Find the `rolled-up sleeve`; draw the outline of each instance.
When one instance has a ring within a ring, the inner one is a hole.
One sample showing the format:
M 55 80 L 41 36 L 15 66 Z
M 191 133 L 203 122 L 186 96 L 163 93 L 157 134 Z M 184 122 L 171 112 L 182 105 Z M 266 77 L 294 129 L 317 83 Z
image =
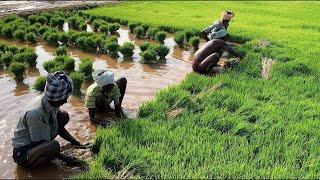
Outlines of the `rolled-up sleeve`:
M 33 142 L 46 141 L 51 139 L 50 134 L 50 127 L 46 124 L 44 122 L 43 118 L 39 113 L 39 116 L 36 112 L 32 112 L 27 114 L 27 123 L 30 135 L 31 141 Z

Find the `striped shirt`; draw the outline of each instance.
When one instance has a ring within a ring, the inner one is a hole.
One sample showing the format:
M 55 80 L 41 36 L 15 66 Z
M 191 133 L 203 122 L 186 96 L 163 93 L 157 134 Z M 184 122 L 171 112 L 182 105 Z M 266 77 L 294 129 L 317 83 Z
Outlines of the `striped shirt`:
M 31 142 L 47 141 L 50 140 L 56 136 L 58 132 L 58 127 L 57 114 L 60 108 L 51 106 L 46 98 L 42 96 L 38 96 L 31 101 L 27 106 L 27 110 L 21 116 L 14 132 L 14 136 L 12 139 L 12 144 L 14 148 L 18 148 L 27 145 L 31 144 Z
M 85 106 L 88 108 L 96 108 L 96 99 L 99 95 L 103 95 L 101 92 L 102 88 L 100 87 L 95 83 L 94 83 L 88 87 L 86 94 L 85 102 Z M 110 104 L 113 100 L 115 106 L 119 104 L 119 99 L 121 95 L 118 87 L 117 84 L 114 84 L 113 89 L 107 94 L 105 94 L 105 100 L 107 104 Z

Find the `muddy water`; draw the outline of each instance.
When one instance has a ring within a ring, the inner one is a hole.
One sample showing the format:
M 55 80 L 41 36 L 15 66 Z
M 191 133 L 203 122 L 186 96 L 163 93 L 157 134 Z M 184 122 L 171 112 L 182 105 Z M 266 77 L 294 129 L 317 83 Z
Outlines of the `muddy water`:
M 127 29 L 123 28 L 117 31 L 119 36 L 118 42 L 122 44 L 127 41 L 133 41 L 136 47 L 132 60 L 123 60 L 121 53 L 119 59 L 113 59 L 105 54 L 93 54 L 87 53 L 75 48 L 70 48 L 69 54 L 76 59 L 76 64 L 79 64 L 79 58 L 88 57 L 94 61 L 93 66 L 94 69 L 109 69 L 115 72 L 117 78 L 124 76 L 127 78 L 128 82 L 126 94 L 123 102 L 123 106 L 129 117 L 135 117 L 139 106 L 144 102 L 151 99 L 157 91 L 173 84 L 180 82 L 191 70 L 191 66 L 189 62 L 192 58 L 193 52 L 176 48 L 172 37 L 166 38 L 165 43 L 171 49 L 165 64 L 153 65 L 148 65 L 139 63 L 140 59 L 138 45 L 142 44 L 143 40 L 134 39 L 133 35 L 129 34 Z M 0 72 L 0 85 L 1 89 L 0 94 L 0 136 L 2 137 L 0 141 L 0 178 L 60 178 L 67 177 L 79 171 L 74 169 L 61 166 L 57 162 L 44 169 L 29 171 L 23 169 L 16 166 L 11 157 L 12 153 L 11 138 L 15 127 L 20 115 L 29 101 L 40 94 L 31 88 L 37 76 L 48 74 L 43 68 L 43 62 L 54 59 L 55 48 L 47 45 L 43 41 L 36 44 L 27 44 L 34 48 L 38 56 L 36 68 L 30 68 L 23 83 L 17 83 L 13 80 L 11 75 L 6 72 Z M 82 142 L 88 142 L 92 141 L 96 129 L 95 125 L 91 124 L 88 117 L 88 113 L 84 106 L 84 98 L 72 96 L 68 102 L 60 108 L 69 112 L 71 118 L 67 128 L 73 135 Z M 26 44 L 18 41 L 9 40 L 2 37 L 0 39 L 14 45 L 21 46 Z M 87 82 L 83 86 L 84 91 L 91 84 Z M 66 145 L 66 142 L 60 138 L 59 141 L 62 145 Z

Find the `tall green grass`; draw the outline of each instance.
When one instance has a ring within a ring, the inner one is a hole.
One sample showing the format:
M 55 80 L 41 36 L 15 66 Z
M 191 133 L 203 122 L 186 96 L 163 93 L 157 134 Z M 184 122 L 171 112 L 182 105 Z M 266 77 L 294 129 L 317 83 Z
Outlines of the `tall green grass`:
M 230 23 L 229 34 L 235 39 L 245 43 L 236 49 L 246 52 L 246 56 L 239 65 L 214 78 L 190 73 L 182 83 L 160 91 L 153 100 L 142 105 L 139 111 L 137 119 L 124 121 L 105 129 L 98 129 L 96 139 L 92 149 L 96 156 L 90 171 L 78 177 L 83 178 L 114 178 L 124 169 L 135 178 L 316 178 L 320 178 L 320 143 L 319 102 L 320 98 L 319 77 L 319 33 L 320 3 L 316 2 L 178 2 L 151 2 L 125 3 L 115 6 L 98 8 L 85 12 L 90 14 L 107 16 L 111 18 L 120 18 L 124 21 L 145 23 L 154 26 L 170 29 L 199 31 L 218 18 L 222 10 L 231 8 L 236 14 L 235 19 Z M 261 77 L 262 58 L 271 58 L 276 61 L 271 70 L 270 78 L 266 80 Z

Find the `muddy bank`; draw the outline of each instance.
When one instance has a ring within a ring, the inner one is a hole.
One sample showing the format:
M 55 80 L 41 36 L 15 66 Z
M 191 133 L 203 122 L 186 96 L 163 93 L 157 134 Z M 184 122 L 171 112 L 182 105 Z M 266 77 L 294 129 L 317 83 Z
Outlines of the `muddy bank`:
M 191 71 L 190 61 L 194 52 L 183 49 L 177 48 L 171 35 L 165 40 L 165 44 L 170 48 L 170 53 L 167 57 L 167 62 L 163 64 L 149 65 L 140 63 L 140 50 L 138 46 L 142 44 L 144 40 L 135 39 L 126 27 L 122 27 L 118 32 L 118 43 L 122 44 L 127 41 L 132 41 L 135 45 L 134 55 L 132 60 L 123 60 L 122 55 L 117 59 L 112 58 L 106 54 L 99 54 L 87 53 L 75 48 L 69 48 L 69 55 L 76 60 L 76 68 L 81 58 L 88 57 L 93 60 L 93 69 L 109 69 L 115 72 L 117 78 L 124 76 L 128 79 L 127 91 L 123 103 L 124 110 L 130 118 L 135 117 L 139 107 L 142 103 L 152 98 L 158 90 L 165 88 L 169 85 L 177 83 L 183 80 L 186 74 Z M 39 42 L 35 44 L 26 44 L 33 47 L 38 55 L 36 67 L 29 69 L 23 83 L 17 83 L 13 80 L 12 76 L 5 71 L 0 71 L 0 87 L 4 87 L 0 92 L 0 104 L 2 107 L 0 110 L 0 134 L 2 137 L 0 141 L 0 148 L 1 152 L 0 159 L 0 178 L 62 178 L 67 177 L 84 170 L 74 167 L 66 167 L 62 162 L 53 162 L 49 167 L 39 170 L 28 171 L 16 166 L 11 157 L 12 153 L 11 138 L 15 127 L 20 115 L 24 110 L 27 103 L 33 98 L 41 94 L 32 89 L 32 86 L 35 81 L 37 76 L 47 74 L 43 67 L 43 63 L 53 59 L 55 54 L 55 48 L 50 46 L 43 42 Z M 84 96 L 79 97 L 73 96 L 67 101 L 69 102 L 60 108 L 70 113 L 70 121 L 67 128 L 76 138 L 85 143 L 93 140 L 96 127 L 94 124 L 90 123 L 88 113 L 84 105 Z M 85 150 L 74 150 L 66 148 L 65 153 L 71 153 L 86 158 L 90 158 L 90 152 Z M 0 37 L 0 40 L 13 45 L 21 46 L 26 45 L 25 43 Z M 66 146 L 67 142 L 58 137 L 61 146 Z M 83 92 L 91 84 L 87 82 L 82 86 Z M 157 43 L 151 40 L 147 40 L 151 43 Z
M 87 9 L 96 7 L 109 4 L 110 5 L 118 3 L 118 1 L 56 1 L 52 0 L 54 1 L 1 1 L 0 4 L 0 17 L 12 14 L 17 14 L 22 16 L 26 16 L 30 14 L 38 13 L 44 11 L 52 11 L 58 9 L 62 9 L 68 11 L 68 10 L 83 9 Z

